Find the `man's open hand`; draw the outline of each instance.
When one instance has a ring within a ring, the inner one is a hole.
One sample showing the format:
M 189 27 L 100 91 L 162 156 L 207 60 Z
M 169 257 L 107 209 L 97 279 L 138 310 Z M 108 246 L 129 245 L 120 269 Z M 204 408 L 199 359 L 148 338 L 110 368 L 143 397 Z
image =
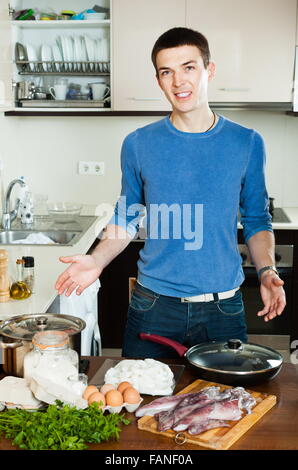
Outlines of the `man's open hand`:
M 259 316 L 264 316 L 264 321 L 266 322 L 273 319 L 277 316 L 281 315 L 286 305 L 286 299 L 285 292 L 283 288 L 284 282 L 274 271 L 268 271 L 270 270 L 264 272 L 261 278 L 260 293 L 264 304 L 264 308 L 256 314 Z

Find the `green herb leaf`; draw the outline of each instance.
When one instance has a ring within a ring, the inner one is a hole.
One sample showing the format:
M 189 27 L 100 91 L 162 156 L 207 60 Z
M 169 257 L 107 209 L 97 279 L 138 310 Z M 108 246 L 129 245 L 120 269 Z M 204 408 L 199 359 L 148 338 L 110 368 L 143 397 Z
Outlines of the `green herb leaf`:
M 131 422 L 118 413 L 105 415 L 96 402 L 92 404 L 85 410 L 80 410 L 57 400 L 55 405 L 49 405 L 46 411 L 29 412 L 21 409 L 11 409 L 0 413 L 0 436 L 3 435 L 7 438 L 13 439 L 13 445 L 18 445 L 21 449 L 40 450 L 81 450 L 87 448 L 87 443 L 98 443 L 112 439 L 118 439 L 121 431 L 120 424 L 128 425 Z

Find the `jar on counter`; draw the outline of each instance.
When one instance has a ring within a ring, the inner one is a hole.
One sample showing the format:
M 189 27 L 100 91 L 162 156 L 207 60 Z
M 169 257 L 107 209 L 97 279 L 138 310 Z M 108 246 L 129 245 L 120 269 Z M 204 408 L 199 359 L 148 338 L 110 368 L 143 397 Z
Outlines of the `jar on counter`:
M 69 377 L 78 374 L 78 368 L 79 358 L 77 352 L 71 349 L 69 343 L 69 338 L 68 334 L 62 331 L 50 330 L 46 330 L 35 334 L 32 339 L 33 349 L 24 356 L 24 378 L 30 383 L 31 378 L 38 377 L 44 377 L 52 382 L 59 384 L 65 383 Z

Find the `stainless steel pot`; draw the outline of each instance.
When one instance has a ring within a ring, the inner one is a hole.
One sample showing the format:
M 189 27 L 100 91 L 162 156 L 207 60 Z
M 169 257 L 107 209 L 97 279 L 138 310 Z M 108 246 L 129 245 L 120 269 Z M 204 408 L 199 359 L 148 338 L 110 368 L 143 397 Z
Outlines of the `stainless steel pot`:
M 271 379 L 279 373 L 283 363 L 283 358 L 278 352 L 273 349 L 252 343 L 243 343 L 238 339 L 231 339 L 226 342 L 218 342 L 202 343 L 188 348 L 173 340 L 158 335 L 141 333 L 140 338 L 168 346 L 176 350 L 181 357 L 185 357 L 191 366 L 197 373 L 199 377 L 205 380 L 231 385 L 254 385 Z
M 34 99 L 39 100 L 43 100 L 47 99 L 47 94 L 42 92 L 35 92 L 34 95 Z
M 24 99 L 26 100 L 30 100 L 34 99 L 35 88 L 35 84 L 32 82 L 22 81 L 17 83 L 17 99 L 20 100 Z
M 3 350 L 3 362 L 2 366 L 5 373 L 13 376 L 23 377 L 23 362 L 24 356 L 33 348 L 32 339 L 35 333 L 46 330 L 56 330 L 66 332 L 70 337 L 70 344 L 73 349 L 76 349 L 76 345 L 75 336 L 81 332 L 85 328 L 86 324 L 84 320 L 74 316 L 51 313 L 43 314 L 32 314 L 16 316 L 4 321 L 0 322 L 0 346 Z

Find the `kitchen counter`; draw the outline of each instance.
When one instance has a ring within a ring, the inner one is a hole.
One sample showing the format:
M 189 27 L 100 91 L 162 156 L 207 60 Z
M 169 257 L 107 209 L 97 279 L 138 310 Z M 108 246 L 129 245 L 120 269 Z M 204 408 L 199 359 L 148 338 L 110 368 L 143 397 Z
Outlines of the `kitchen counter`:
M 8 302 L 0 303 L 0 320 L 4 320 L 16 315 L 46 312 L 49 307 L 57 295 L 57 292 L 54 287 L 56 280 L 60 273 L 66 269 L 67 265 L 59 261 L 59 256 L 68 256 L 86 253 L 108 221 L 111 215 L 112 211 L 107 209 L 101 215 L 97 216 L 91 226 L 85 232 L 77 243 L 71 246 L 61 245 L 28 245 L 24 244 L 20 245 L 1 245 L 1 249 L 7 249 L 9 257 L 9 269 L 10 273 L 15 272 L 15 260 L 24 256 L 33 256 L 35 259 L 35 293 L 25 300 L 16 300 L 10 299 Z M 85 207 L 81 215 L 92 215 L 96 214 L 93 208 Z
M 229 450 L 298 450 L 298 393 L 298 372 L 294 365 L 286 363 L 277 377 L 270 381 L 257 386 L 252 386 L 251 389 L 277 396 L 277 404 L 242 436 Z M 172 439 L 157 435 L 146 431 L 142 431 L 137 428 L 137 418 L 131 413 L 125 414 L 132 421 L 129 425 L 123 426 L 119 441 L 111 441 L 90 445 L 90 450 L 115 451 L 124 450 L 128 451 L 141 450 L 153 450 L 157 453 L 163 450 L 181 451 L 196 450 L 206 450 L 198 446 L 190 444 L 177 445 Z M 175 389 L 175 394 L 199 378 L 187 365 Z M 90 380 L 107 357 L 91 357 L 88 374 Z M 0 450 L 16 449 L 9 440 L 2 438 L 0 442 Z M 185 364 L 183 359 L 166 359 L 162 361 L 169 364 Z M 157 397 L 143 395 L 145 405 Z
M 290 220 L 290 222 L 282 222 L 284 223 L 273 222 L 272 227 L 273 225 L 273 230 L 297 230 L 298 228 L 298 207 L 285 208 L 285 206 L 283 209 L 286 214 Z M 242 224 L 238 223 L 238 228 L 242 229 Z
M 298 228 L 298 207 L 293 207 L 289 208 L 283 208 L 286 214 L 290 220 L 292 222 L 286 223 L 273 223 L 273 229 L 276 230 L 297 230 Z
M 277 377 L 258 386 L 251 386 L 251 389 L 277 396 L 277 404 L 236 442 L 229 450 L 298 450 L 298 393 L 298 371 L 293 364 L 285 363 Z M 108 442 L 90 446 L 91 449 L 110 450 L 130 450 L 134 449 L 157 450 L 171 450 L 180 451 L 204 449 L 193 444 L 178 445 L 169 438 L 157 435 L 146 431 L 142 431 L 137 428 L 137 419 L 133 414 L 127 413 L 132 421 L 130 425 L 123 427 L 119 442 Z M 184 372 L 177 385 L 174 393 L 178 392 L 199 378 L 190 368 L 186 365 Z M 91 378 L 106 358 L 102 357 L 92 357 L 87 375 Z M 183 359 L 163 360 L 169 364 L 187 364 Z M 142 405 L 151 401 L 157 397 L 143 395 L 144 401 Z

